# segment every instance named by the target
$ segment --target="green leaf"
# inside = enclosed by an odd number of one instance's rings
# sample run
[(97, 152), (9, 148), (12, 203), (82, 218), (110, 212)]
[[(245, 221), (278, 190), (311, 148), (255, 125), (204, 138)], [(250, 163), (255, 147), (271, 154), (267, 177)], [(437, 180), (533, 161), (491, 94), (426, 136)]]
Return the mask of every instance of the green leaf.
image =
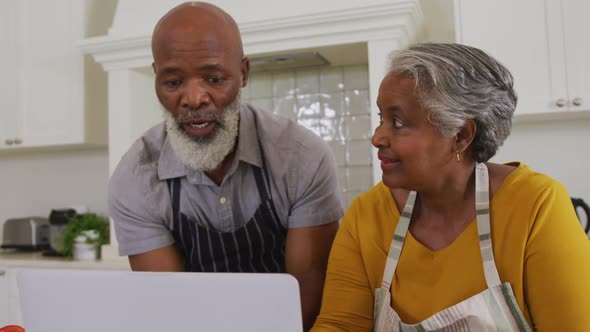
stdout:
[(97, 240), (86, 243), (93, 243), (98, 246), (109, 243), (109, 222), (107, 217), (101, 216), (94, 213), (85, 213), (69, 218), (60, 235), (59, 242), (63, 250), (61, 253), (70, 258), (73, 256), (74, 239), (86, 230), (95, 230), (99, 235)]

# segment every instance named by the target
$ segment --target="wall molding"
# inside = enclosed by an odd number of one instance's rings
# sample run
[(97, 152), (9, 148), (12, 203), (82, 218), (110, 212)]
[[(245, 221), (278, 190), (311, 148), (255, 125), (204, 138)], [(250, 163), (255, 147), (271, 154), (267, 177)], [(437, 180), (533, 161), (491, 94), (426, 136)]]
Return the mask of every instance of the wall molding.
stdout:
[[(406, 45), (415, 38), (422, 21), (422, 13), (419, 0), (388, 0), (351, 8), (322, 11), (310, 14), (288, 17), (268, 19), (239, 23), (242, 36), (245, 53), (251, 55), (288, 50), (389, 39), (397, 40), (398, 45)], [(96, 62), (100, 63), (106, 71), (140, 68), (150, 66), (152, 62), (151, 47), (151, 34), (139, 36), (125, 36), (109, 35), (84, 39), (77, 44), (84, 53), (92, 55)]]

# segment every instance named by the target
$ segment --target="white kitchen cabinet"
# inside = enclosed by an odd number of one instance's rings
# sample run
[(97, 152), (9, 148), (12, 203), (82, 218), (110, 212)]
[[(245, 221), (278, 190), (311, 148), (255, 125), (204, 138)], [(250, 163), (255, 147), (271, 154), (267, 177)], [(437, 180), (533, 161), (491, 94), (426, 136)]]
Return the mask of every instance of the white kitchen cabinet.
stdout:
[(0, 72), (4, 76), (0, 81), (0, 123), (0, 147), (15, 145), (14, 140), (17, 139), (20, 132), (20, 100), (19, 96), (22, 77), (20, 72), (19, 20), (18, 15), (21, 3), (17, 1), (5, 1), (0, 3), (0, 50), (2, 57), (0, 63)]
[(590, 110), (590, 44), (588, 35), (588, 31), (590, 27), (588, 16), (590, 12), (590, 2), (586, 0), (561, 0), (561, 5), (563, 21), (563, 42), (565, 45), (565, 56), (566, 72), (568, 80), (568, 99), (570, 103), (569, 107), (573, 110)]
[(18, 292), (17, 288), (15, 270), (0, 266), (0, 327), (14, 324), (18, 325), (22, 324), (22, 316), (20, 312), (20, 307), (18, 297)]
[(509, 68), (515, 79), (515, 88), (519, 98), (516, 115), (535, 115), (571, 111), (590, 111), (590, 46), (585, 35), (590, 25), (585, 17), (590, 10), (590, 2), (585, 0), (521, 0), (517, 1), (507, 0), (486, 1), (482, 0), (455, 0), (457, 42), (480, 48), (496, 58)]
[(13, 323), (9, 315), (9, 300), (8, 302), (9, 294), (9, 289), (7, 277), (6, 273), (6, 269), (0, 267), (0, 327)]
[[(1, 81), (0, 98), (2, 105), (0, 112), (1, 125), (0, 140), (0, 148), (5, 149), (78, 145), (90, 145), (105, 146), (107, 141), (106, 74), (92, 68), (97, 66), (81, 53), (76, 44), (85, 37), (86, 13), (86, 5), (88, 1), (74, 0), (23, 0), (0, 2), (0, 24), (9, 28), (0, 30), (0, 35), (9, 42), (7, 48), (9, 61), (2, 61), (3, 72), (8, 71), (10, 79)], [(105, 86), (91, 89), (92, 84), (96, 84), (95, 79), (100, 81), (100, 74)], [(100, 99), (94, 96), (104, 91)], [(7, 21), (4, 16), (10, 16)], [(91, 94), (95, 100), (90, 99)]]

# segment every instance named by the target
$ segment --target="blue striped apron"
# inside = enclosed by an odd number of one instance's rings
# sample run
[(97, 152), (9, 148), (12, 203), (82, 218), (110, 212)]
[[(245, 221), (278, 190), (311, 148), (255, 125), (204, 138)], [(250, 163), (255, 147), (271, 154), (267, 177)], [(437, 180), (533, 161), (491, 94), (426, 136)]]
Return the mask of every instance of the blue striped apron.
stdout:
[(386, 264), (381, 287), (375, 290), (374, 317), (374, 331), (467, 331), (532, 331), (517, 304), (511, 286), (508, 282), (501, 283), (494, 260), (490, 232), (489, 197), (489, 184), (488, 171), (486, 165), (478, 162), (475, 169), (476, 181), (476, 215), (480, 249), (483, 261), (485, 277), (488, 289), (448, 308), (435, 314), (422, 322), (412, 325), (403, 323), (398, 315), (391, 307), (390, 287), (398, 262), (409, 226), (416, 197), (416, 192), (410, 192), (393, 237)]
[(181, 185), (180, 178), (168, 179), (168, 184), (171, 196), (173, 215), (173, 224), (172, 233), (179, 249), (184, 258), (185, 271), (200, 272), (269, 272), (278, 273), (285, 272), (285, 265), (284, 261), (286, 230), (281, 223), (275, 208), (272, 197), (268, 172), (265, 162), (264, 153), (259, 142), (263, 165), (262, 169), (258, 167), (252, 166), (258, 191), (261, 198), (261, 203), (250, 220), (244, 225), (230, 232), (222, 232), (199, 225), (196, 220), (188, 217), (180, 211), (180, 205)]

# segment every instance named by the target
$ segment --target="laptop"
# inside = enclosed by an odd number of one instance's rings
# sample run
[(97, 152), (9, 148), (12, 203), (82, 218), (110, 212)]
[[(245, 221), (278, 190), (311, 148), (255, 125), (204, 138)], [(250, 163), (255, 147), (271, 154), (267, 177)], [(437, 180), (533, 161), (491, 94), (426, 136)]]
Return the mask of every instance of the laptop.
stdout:
[(17, 282), (24, 326), (27, 332), (86, 332), (123, 331), (127, 332), (206, 331), (222, 332), (229, 331), (278, 332), (302, 331), (301, 313), (298, 283), (295, 278), (287, 274), (239, 273), (184, 273), (150, 272), (22, 269), (17, 272)]

